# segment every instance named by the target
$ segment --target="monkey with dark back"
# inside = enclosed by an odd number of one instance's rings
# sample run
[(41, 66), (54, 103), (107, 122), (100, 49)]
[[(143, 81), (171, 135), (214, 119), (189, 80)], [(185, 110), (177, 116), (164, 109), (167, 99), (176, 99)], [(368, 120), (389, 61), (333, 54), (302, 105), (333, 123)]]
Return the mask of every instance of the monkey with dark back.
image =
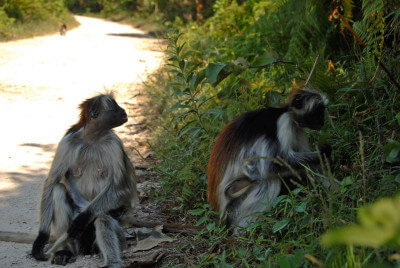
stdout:
[(123, 147), (122, 140), (111, 130), (127, 122), (127, 113), (115, 102), (113, 94), (102, 94), (86, 100), (80, 106), (81, 112), (79, 121), (68, 130), (59, 144), (48, 175), (43, 185), (40, 206), (39, 234), (33, 244), (32, 255), (38, 260), (47, 260), (48, 255), (43, 250), (49, 239), (51, 229), (55, 233), (56, 240), (63, 236), (68, 237), (59, 246), (52, 259), (52, 263), (63, 265), (74, 260), (77, 255), (81, 253), (87, 254), (94, 253), (96, 249), (100, 251), (107, 267), (122, 267), (122, 262), (120, 254), (124, 244), (124, 239), (121, 235), (120, 216), (129, 212), (137, 199), (136, 178), (135, 171)]
[[(281, 179), (293, 176), (289, 169), (275, 163), (273, 159), (281, 158), (295, 170), (304, 170), (304, 165), (308, 165), (313, 169), (320, 169), (320, 155), (317, 151), (311, 152), (305, 128), (320, 130), (324, 124), (324, 111), (328, 103), (326, 97), (317, 91), (307, 88), (303, 88), (293, 94), (289, 102), (278, 108), (269, 107), (244, 113), (227, 124), (218, 137), (213, 147), (208, 165), (208, 181), (207, 186), (208, 200), (214, 210), (223, 213), (223, 217), (228, 225), (246, 226), (255, 219), (254, 213), (268, 210), (272, 207), (272, 203), (285, 188), (281, 186)], [(331, 151), (330, 146), (326, 144), (320, 147), (320, 153), (330, 156)]]

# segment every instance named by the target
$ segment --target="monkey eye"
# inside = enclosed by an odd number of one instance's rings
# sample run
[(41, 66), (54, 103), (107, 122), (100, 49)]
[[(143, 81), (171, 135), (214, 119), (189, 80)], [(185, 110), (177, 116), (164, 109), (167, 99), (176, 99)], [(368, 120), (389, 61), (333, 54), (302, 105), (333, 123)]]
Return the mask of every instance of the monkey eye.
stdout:
[(300, 95), (296, 95), (293, 100), (292, 102), (292, 106), (297, 109), (301, 109), (303, 106), (302, 97)]
[(96, 112), (92, 111), (91, 113), (90, 111), (90, 116), (93, 118), (97, 118), (99, 114), (99, 112)]

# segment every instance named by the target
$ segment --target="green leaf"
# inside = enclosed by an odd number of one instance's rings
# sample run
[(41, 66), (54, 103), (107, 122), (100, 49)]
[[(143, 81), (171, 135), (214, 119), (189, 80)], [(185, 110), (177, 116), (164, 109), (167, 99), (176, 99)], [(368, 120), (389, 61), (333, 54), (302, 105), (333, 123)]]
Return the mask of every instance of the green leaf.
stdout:
[(210, 223), (206, 225), (206, 229), (209, 231), (215, 230), (215, 223), (213, 222), (211, 223)]
[(173, 56), (172, 56), (167, 60), (172, 61), (178, 61), (181, 59), (177, 56), (175, 55)]
[(272, 229), (273, 231), (273, 233), (275, 233), (281, 230), (287, 226), (290, 221), (290, 219), (289, 218), (285, 218), (280, 221), (274, 224)]
[(203, 96), (204, 97), (202, 97), (197, 100), (201, 102), (199, 106), (197, 107), (199, 108), (204, 104), (211, 99), (215, 97), (216, 96), (212, 96), (207, 98)]
[(191, 132), (196, 131), (195, 133), (197, 134), (199, 130), (200, 132), (201, 128), (196, 126), (192, 126), (194, 127), (190, 127), (186, 129), (182, 132), (180, 133), (179, 138), (186, 134)]
[(196, 76), (196, 78), (193, 84), (191, 84), (191, 88), (192, 86), (195, 90), (197, 88), (199, 84), (203, 81), (206, 76), (206, 69), (202, 69), (204, 70), (199, 71)]
[[(174, 96), (185, 96), (189, 95), (189, 93), (180, 91), (176, 92), (175, 92), (171, 95)], [(180, 85), (182, 84), (177, 84)]]
[(266, 65), (271, 63), (275, 61), (275, 58), (270, 55), (271, 54), (265, 53), (264, 54), (258, 55), (254, 60), (252, 64), (253, 67), (257, 67)]
[(179, 119), (184, 118), (191, 113), (194, 113), (194, 110), (192, 109), (188, 110), (190, 111), (185, 111), (185, 112), (180, 114), (176, 117), (175, 118), (173, 121), (174, 123), (178, 122)]
[(337, 229), (329, 231), (322, 236), (321, 240), (321, 244), (326, 247), (333, 246), (339, 244), (344, 244), (366, 246), (377, 248), (383, 246), (398, 248), (400, 247), (400, 196), (393, 198), (383, 198), (366, 207), (359, 208), (358, 214), (359, 224), (354, 224)]
[(297, 212), (301, 213), (306, 212), (307, 205), (307, 201), (303, 201), (298, 205), (294, 206), (294, 210)]
[(179, 55), (186, 43), (185, 41), (184, 43), (179, 46), (176, 47), (176, 54)]
[(280, 256), (278, 261), (279, 265), (280, 268), (292, 268), (292, 266), (289, 260), (284, 256)]
[(207, 218), (206, 214), (205, 216), (201, 217), (196, 224), (198, 226), (202, 225), (207, 219)]
[(281, 202), (287, 198), (287, 195), (281, 195), (279, 196), (274, 200), (273, 204), (273, 208), (274, 208)]
[(361, 89), (359, 88), (342, 88), (338, 90), (338, 92), (349, 93), (355, 93), (361, 91)]
[(399, 126), (400, 124), (400, 111), (395, 117), (397, 119)]
[(395, 181), (400, 184), (400, 174), (399, 174), (395, 177)]
[(179, 102), (177, 103), (168, 109), (168, 111), (174, 110), (175, 109), (186, 108), (190, 108), (192, 107), (188, 105), (184, 105), (180, 103), (182, 102)]
[(187, 65), (187, 61), (183, 60), (179, 61), (179, 67), (182, 72), (184, 71)]
[(194, 216), (198, 216), (199, 215), (204, 214), (204, 209), (200, 208), (199, 209), (195, 209), (190, 211), (190, 214)]
[(271, 107), (278, 106), (280, 104), (281, 94), (278, 92), (274, 90), (270, 90), (265, 93), (266, 106), (273, 106)]
[(303, 190), (301, 188), (297, 188), (293, 190), (292, 193), (294, 195), (300, 194), (299, 193)]
[(327, 143), (327, 141), (332, 135), (331, 133), (327, 132), (322, 132), (318, 139), (318, 145), (322, 145)]
[(206, 82), (207, 82), (213, 85), (217, 80), (217, 77), (218, 75), (225, 66), (227, 66), (227, 64), (221, 63), (211, 63), (207, 66), (205, 75), (207, 78)]
[(389, 139), (387, 144), (385, 145), (384, 150), (386, 161), (390, 163), (396, 163), (394, 162), (400, 161), (400, 142), (393, 140)]
[(187, 52), (182, 56), (180, 57), (183, 59), (184, 59), (193, 54), (196, 53), (195, 51), (191, 50)]

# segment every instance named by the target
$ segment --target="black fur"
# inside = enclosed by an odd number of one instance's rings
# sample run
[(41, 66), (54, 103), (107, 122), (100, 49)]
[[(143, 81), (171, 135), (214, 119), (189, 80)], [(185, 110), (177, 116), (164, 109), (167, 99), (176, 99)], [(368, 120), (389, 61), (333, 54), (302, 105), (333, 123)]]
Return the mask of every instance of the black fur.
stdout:
[(85, 255), (87, 255), (92, 254), (97, 252), (94, 244), (96, 236), (95, 235), (95, 227), (93, 222), (91, 222), (85, 229), (83, 233), (80, 237), (79, 239), (80, 247), (80, 252)]
[(93, 98), (88, 102), (87, 107), (88, 105), (88, 110), (90, 117), (95, 118), (97, 118), (100, 112), (101, 105), (101, 96), (98, 96)]
[(72, 238), (76, 238), (83, 234), (83, 233), (85, 230), (85, 229), (89, 224), (92, 219), (92, 216), (90, 212), (86, 211), (85, 211), (81, 213), (73, 220), (73, 221), (71, 225), (68, 230), (68, 236)]
[(247, 112), (241, 115), (236, 119), (234, 121), (231, 126), (232, 130), (231, 133), (233, 133), (231, 139), (237, 141), (238, 144), (249, 144), (253, 143), (256, 139), (262, 136), (266, 137), (270, 140), (277, 140), (277, 122), (280, 116), (284, 113), (288, 111), (288, 106), (283, 107), (275, 108), (270, 107), (252, 111)]
[(66, 264), (74, 261), (74, 257), (73, 253), (68, 250), (60, 250), (55, 253), (53, 258), (51, 262), (53, 264), (61, 265), (65, 266)]
[(43, 250), (49, 239), (49, 234), (44, 232), (39, 232), (38, 236), (34, 242), (32, 248), (32, 256), (36, 259), (42, 261), (46, 261), (47, 259), (44, 255), (44, 254)]

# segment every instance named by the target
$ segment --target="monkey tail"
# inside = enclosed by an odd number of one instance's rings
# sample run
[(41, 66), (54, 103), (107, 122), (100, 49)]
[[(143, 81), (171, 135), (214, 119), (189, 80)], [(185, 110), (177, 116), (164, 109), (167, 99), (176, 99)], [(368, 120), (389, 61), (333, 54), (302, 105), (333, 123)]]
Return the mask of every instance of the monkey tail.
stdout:
[(55, 252), (60, 248), (66, 244), (69, 239), (68, 234), (66, 231), (64, 234), (60, 236), (50, 249), (45, 252), (45, 257), (48, 258)]

